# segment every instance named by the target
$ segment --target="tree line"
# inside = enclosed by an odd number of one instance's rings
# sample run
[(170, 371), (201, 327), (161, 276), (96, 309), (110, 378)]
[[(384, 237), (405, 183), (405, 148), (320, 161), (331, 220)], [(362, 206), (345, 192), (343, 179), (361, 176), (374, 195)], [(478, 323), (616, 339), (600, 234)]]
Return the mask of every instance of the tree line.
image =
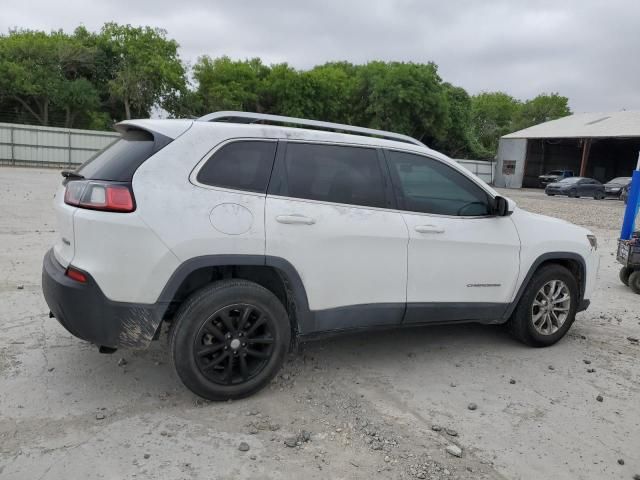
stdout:
[(186, 65), (177, 54), (179, 46), (163, 29), (106, 23), (98, 33), (79, 26), (73, 33), (14, 30), (0, 36), (0, 121), (104, 130), (122, 119), (148, 117), (160, 108), (173, 117), (195, 117), (217, 110), (241, 110), (308, 118), (394, 131), (412, 136), (454, 157), (467, 158), (490, 158), (495, 155), (499, 137), (509, 132), (570, 114), (567, 98), (555, 93), (543, 93), (530, 100), (521, 101), (503, 92), (485, 92), (471, 96), (462, 88), (443, 81), (435, 63), (390, 62), (374, 61), (360, 65), (344, 62), (330, 62), (305, 70), (295, 69), (286, 63), (266, 65), (260, 59), (234, 60), (227, 57), (213, 58), (203, 54), (194, 65)]

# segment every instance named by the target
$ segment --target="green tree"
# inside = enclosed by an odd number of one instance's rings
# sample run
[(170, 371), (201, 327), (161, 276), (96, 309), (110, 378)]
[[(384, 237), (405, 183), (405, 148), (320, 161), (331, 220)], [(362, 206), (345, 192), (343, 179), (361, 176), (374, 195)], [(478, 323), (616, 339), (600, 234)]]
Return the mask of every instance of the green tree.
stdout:
[(441, 80), (437, 72), (437, 67), (434, 63), (424, 64), (393, 62), (371, 62), (357, 69), (355, 94), (352, 100), (352, 108), (354, 112), (354, 119), (357, 124), (380, 129), (390, 130), (406, 134), (427, 142), (445, 139), (448, 108)]
[(499, 138), (504, 135), (513, 131), (514, 119), (521, 107), (521, 103), (510, 95), (502, 92), (484, 92), (472, 97), (472, 119), (474, 135), (481, 147), (488, 152), (496, 153), (498, 144)]
[(472, 119), (472, 105), (471, 98), (463, 88), (452, 85), (444, 82), (443, 86), (446, 100), (448, 104), (448, 117), (446, 126), (447, 130), (444, 138), (434, 143), (433, 147), (444, 152), (454, 158), (487, 158), (493, 156), (479, 144), (474, 134)]
[(256, 58), (251, 60), (241, 61), (234, 61), (227, 57), (212, 59), (207, 56), (202, 56), (193, 68), (193, 75), (197, 83), (197, 92), (200, 98), (202, 108), (207, 111), (225, 110), (258, 111), (262, 110), (259, 100), (262, 80), (269, 74), (269, 67), (263, 65), (260, 59)]
[(260, 93), (261, 105), (265, 112), (275, 114), (289, 116), (304, 116), (304, 93), (299, 72), (285, 63), (270, 66), (269, 74), (263, 80)]
[(530, 100), (524, 102), (514, 118), (513, 130), (520, 130), (534, 125), (570, 115), (571, 111), (568, 104), (568, 98), (555, 93), (549, 94), (543, 93)]
[(60, 31), (49, 34), (36, 31), (23, 30), (10, 32), (7, 36), (0, 36), (0, 82), (0, 96), (14, 101), (38, 123), (49, 126), (51, 110), (58, 107), (66, 112), (65, 125), (72, 126), (74, 117), (97, 107), (97, 94), (91, 84), (82, 79), (82, 75), (93, 66), (94, 52), (76, 39)]
[(302, 96), (305, 106), (303, 113), (309, 118), (349, 124), (353, 122), (353, 117), (351, 106), (356, 88), (355, 68), (347, 62), (337, 62), (335, 63), (327, 63), (300, 74), (300, 79), (303, 86)]
[(123, 106), (124, 118), (129, 119), (133, 114), (148, 117), (153, 106), (162, 106), (163, 101), (185, 88), (185, 71), (178, 55), (178, 43), (167, 38), (165, 29), (146, 27), (136, 27), (129, 25), (119, 25), (115, 23), (106, 23), (98, 36), (96, 44), (101, 53), (100, 58), (108, 68), (107, 88), (111, 98)]

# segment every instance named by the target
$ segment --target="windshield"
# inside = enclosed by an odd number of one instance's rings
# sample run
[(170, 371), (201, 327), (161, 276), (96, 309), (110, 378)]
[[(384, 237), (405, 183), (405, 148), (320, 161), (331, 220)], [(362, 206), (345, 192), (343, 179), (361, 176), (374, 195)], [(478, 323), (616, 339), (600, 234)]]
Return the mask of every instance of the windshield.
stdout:
[(631, 177), (616, 177), (608, 182), (608, 183), (612, 183), (624, 185), (631, 182)]
[(557, 183), (562, 183), (567, 184), (576, 183), (583, 178), (579, 177), (570, 177), (561, 180)]

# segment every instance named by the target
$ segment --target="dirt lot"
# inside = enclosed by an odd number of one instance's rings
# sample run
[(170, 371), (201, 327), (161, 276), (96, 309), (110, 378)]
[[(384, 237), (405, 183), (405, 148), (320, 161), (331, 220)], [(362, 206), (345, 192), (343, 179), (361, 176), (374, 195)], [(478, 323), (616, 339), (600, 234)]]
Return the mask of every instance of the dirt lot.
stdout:
[[(475, 325), (423, 328), (345, 337), (310, 344), (291, 358), (280, 376), (263, 392), (247, 400), (220, 404), (201, 401), (182, 387), (167, 357), (164, 339), (144, 352), (120, 351), (111, 356), (99, 354), (96, 348), (72, 337), (54, 320), (50, 320), (40, 289), (40, 261), (56, 234), (50, 199), (60, 179), (58, 172), (0, 168), (0, 423), (0, 479), (123, 478), (217, 479), (222, 478), (274, 479), (278, 478), (577, 479), (631, 479), (640, 472), (640, 346), (626, 337), (640, 337), (639, 298), (619, 283), (613, 252), (623, 210), (622, 202), (581, 199), (546, 198), (538, 191), (505, 191), (525, 209), (564, 218), (592, 229), (600, 241), (601, 263), (598, 288), (590, 309), (580, 314), (568, 337), (550, 349), (530, 349), (512, 341), (502, 328)], [(445, 453), (446, 446), (457, 443), (463, 450), (461, 459)], [(300, 445), (290, 448), (284, 442), (297, 435)], [(240, 442), (248, 443), (250, 451), (239, 451)], [(477, 403), (476, 411), (467, 409), (470, 402)]]

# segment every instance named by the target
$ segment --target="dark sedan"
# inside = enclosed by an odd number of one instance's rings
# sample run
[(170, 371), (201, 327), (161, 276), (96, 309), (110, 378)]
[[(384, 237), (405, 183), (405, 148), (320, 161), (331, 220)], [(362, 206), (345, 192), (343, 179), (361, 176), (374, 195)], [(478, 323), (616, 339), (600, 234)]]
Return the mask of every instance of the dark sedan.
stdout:
[(631, 183), (631, 177), (617, 177), (604, 184), (605, 192), (606, 196), (609, 197), (621, 198), (622, 191)]
[(545, 193), (550, 196), (559, 195), (565, 195), (573, 198), (584, 196), (592, 197), (595, 199), (602, 199), (606, 197), (604, 186), (598, 181), (594, 179), (582, 177), (570, 177), (547, 185), (545, 189)]

